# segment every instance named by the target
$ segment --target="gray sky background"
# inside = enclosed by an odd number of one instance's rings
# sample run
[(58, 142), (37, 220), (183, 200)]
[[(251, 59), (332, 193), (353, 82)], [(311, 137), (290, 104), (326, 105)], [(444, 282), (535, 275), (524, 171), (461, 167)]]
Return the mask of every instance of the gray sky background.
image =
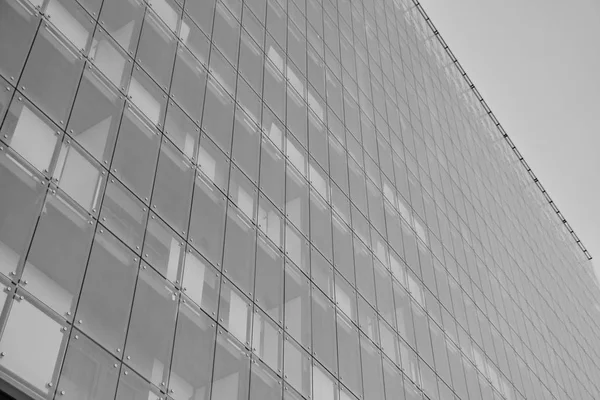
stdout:
[(421, 0), (422, 5), (469, 76), (555, 202), (593, 257), (597, 274), (600, 278), (600, 137), (600, 1), (596, 0)]

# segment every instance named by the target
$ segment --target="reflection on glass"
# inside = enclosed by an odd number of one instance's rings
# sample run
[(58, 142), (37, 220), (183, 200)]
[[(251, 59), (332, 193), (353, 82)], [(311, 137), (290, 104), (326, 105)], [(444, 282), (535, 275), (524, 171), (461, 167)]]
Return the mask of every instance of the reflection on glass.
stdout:
[(89, 59), (106, 77), (111, 82), (118, 88), (124, 92), (127, 88), (133, 63), (127, 54), (114, 40), (110, 35), (99, 26), (94, 35), (89, 53)]
[(137, 45), (145, 9), (144, 4), (139, 0), (106, 0), (102, 7), (100, 17), (101, 25), (119, 44), (124, 49), (132, 54)]
[(78, 3), (73, 0), (50, 0), (46, 7), (45, 15), (50, 19), (53, 25), (78, 49), (83, 51), (87, 49), (87, 43), (93, 29), (94, 21), (89, 19), (88, 15)]

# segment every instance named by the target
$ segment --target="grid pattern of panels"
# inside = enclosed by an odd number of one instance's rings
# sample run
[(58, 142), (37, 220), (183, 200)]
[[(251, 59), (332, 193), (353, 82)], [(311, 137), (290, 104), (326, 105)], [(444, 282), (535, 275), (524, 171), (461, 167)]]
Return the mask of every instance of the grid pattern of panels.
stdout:
[(36, 399), (302, 400), (591, 399), (599, 397), (598, 289), (591, 283), (587, 261), (530, 179), (411, 0), (0, 0), (0, 285), (0, 377)]

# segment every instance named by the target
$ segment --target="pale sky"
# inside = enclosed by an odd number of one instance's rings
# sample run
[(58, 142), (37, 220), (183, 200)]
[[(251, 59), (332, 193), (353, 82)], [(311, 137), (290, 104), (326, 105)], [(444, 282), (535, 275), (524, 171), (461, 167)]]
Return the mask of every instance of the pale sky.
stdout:
[(600, 0), (421, 0), (422, 5), (461, 64), (541, 182), (591, 254), (598, 273), (600, 264), (600, 124)]

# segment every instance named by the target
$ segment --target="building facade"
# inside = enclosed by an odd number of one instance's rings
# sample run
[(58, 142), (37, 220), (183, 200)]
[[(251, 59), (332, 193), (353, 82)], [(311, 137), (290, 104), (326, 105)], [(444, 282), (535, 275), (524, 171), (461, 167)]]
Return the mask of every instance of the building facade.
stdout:
[(600, 294), (589, 256), (478, 93), (416, 0), (0, 0), (0, 345), (0, 389), (16, 399), (131, 400), (399, 400), (600, 399)]

